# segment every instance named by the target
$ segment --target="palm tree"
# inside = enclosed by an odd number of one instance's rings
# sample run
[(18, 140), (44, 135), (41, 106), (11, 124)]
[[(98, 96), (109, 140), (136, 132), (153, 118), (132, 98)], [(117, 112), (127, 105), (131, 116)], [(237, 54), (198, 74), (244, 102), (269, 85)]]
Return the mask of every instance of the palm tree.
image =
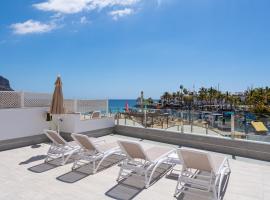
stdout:
[(169, 102), (171, 98), (171, 94), (168, 92), (164, 92), (164, 93), (161, 98), (164, 99), (165, 103), (168, 103)]
[(183, 90), (183, 92), (186, 96), (189, 92), (185, 87)]
[(150, 96), (146, 101), (147, 103), (147, 105), (152, 105), (154, 101), (153, 100)]
[(183, 92), (184, 86), (182, 85), (180, 85), (180, 98), (181, 96), (180, 100), (181, 98), (181, 104), (183, 101)]
[(270, 97), (269, 93), (269, 89), (267, 88), (257, 88), (253, 89), (249, 89), (247, 92), (246, 90), (246, 103), (249, 105), (249, 109), (254, 112), (257, 113), (269, 113), (270, 111), (269, 105), (268, 102), (268, 97)]
[(212, 105), (213, 104), (213, 100), (215, 99), (217, 95), (215, 94), (217, 94), (217, 90), (212, 87), (211, 86), (208, 90), (208, 94), (209, 104)]
[(203, 87), (201, 89), (200, 87), (198, 94), (199, 92), (199, 96), (198, 97), (201, 102), (201, 104), (204, 104), (207, 100), (207, 89)]

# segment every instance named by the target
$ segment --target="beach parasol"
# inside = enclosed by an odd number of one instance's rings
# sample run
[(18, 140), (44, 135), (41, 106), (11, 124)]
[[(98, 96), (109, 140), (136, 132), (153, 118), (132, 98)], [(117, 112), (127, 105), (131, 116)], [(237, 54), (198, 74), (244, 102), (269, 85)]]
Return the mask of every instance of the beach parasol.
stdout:
[(64, 114), (63, 97), (62, 88), (62, 84), (60, 76), (58, 76), (55, 83), (55, 88), (52, 99), (51, 103), (50, 112), (51, 114), (58, 115), (58, 119), (57, 128), (59, 134), (59, 121), (61, 120), (60, 117), (61, 114)]

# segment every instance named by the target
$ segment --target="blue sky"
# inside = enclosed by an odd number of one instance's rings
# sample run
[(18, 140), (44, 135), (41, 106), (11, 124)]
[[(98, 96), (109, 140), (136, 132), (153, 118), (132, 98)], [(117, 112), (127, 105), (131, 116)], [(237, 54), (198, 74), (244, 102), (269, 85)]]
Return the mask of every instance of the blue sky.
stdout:
[(62, 77), (65, 98), (136, 98), (142, 89), (146, 95), (157, 99), (164, 91), (176, 91), (181, 83), (188, 88), (206, 86), (215, 86), (219, 84), (222, 90), (240, 91), (245, 89), (249, 86), (264, 86), (269, 85), (270, 64), (270, 0), (115, 0), (2, 0), (0, 8), (0, 74), (9, 79), (13, 88), (17, 90), (40, 92), (52, 92), (55, 79), (59, 73)]

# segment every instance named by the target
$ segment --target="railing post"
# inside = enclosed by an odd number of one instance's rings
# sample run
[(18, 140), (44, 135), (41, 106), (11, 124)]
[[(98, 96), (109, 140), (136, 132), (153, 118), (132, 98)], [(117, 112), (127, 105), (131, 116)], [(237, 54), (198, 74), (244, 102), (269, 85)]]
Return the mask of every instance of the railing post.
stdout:
[(208, 123), (205, 124), (206, 128), (206, 135), (208, 135), (208, 130), (209, 126)]
[(184, 133), (184, 124), (182, 119), (181, 124), (181, 133)]
[(75, 114), (78, 110), (77, 111), (78, 107), (78, 103), (77, 99), (74, 99), (73, 104), (73, 110)]
[(144, 113), (144, 125), (146, 129), (147, 127), (147, 116), (146, 112), (147, 112), (145, 108)]
[(191, 130), (191, 134), (193, 131), (193, 112), (194, 111), (190, 112), (190, 122)]
[(116, 114), (117, 118), (117, 125), (119, 125), (119, 113)]
[(24, 96), (24, 92), (22, 91), (20, 94), (20, 107), (23, 108), (24, 108), (24, 100), (25, 100)]
[(234, 138), (235, 128), (235, 118), (234, 114), (231, 114), (231, 138)]
[(125, 126), (127, 121), (126, 120), (126, 115), (124, 115), (125, 117)]
[(106, 115), (108, 118), (109, 114), (109, 99), (107, 99), (106, 102)]

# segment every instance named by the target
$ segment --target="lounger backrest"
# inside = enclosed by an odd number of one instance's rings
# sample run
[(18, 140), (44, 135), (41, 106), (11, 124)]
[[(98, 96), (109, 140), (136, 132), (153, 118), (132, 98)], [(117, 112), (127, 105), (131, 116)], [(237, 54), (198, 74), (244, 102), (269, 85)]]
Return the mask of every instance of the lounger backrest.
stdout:
[(88, 151), (95, 151), (97, 150), (95, 146), (87, 136), (79, 134), (74, 134), (74, 133), (71, 135), (72, 137), (81, 147), (82, 148)]
[(147, 156), (139, 143), (135, 142), (125, 141), (118, 141), (118, 143), (121, 149), (129, 158), (134, 159), (138, 159), (149, 160)]
[(48, 138), (56, 145), (65, 145), (66, 143), (66, 142), (56, 131), (50, 130), (46, 130), (44, 131)]
[(209, 153), (202, 151), (191, 149), (185, 148), (181, 148), (177, 150), (179, 158), (183, 161), (184, 166), (187, 168), (197, 169), (198, 170), (210, 172), (213, 171), (210, 158)]
[(101, 114), (100, 111), (94, 111), (91, 116), (92, 119), (100, 118)]

